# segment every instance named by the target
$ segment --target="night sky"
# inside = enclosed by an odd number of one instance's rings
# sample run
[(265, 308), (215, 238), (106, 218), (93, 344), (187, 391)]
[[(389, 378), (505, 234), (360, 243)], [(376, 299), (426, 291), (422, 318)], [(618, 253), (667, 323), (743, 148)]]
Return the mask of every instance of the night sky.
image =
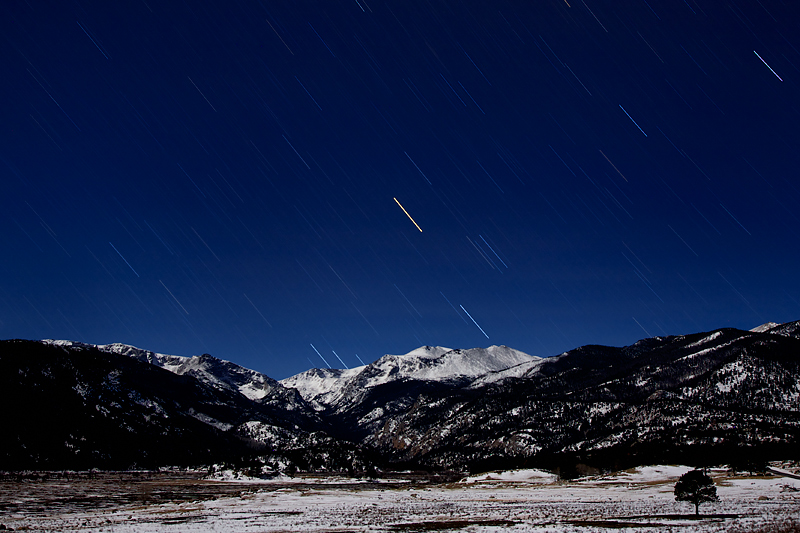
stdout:
[(626, 345), (647, 337), (800, 319), (799, 119), (800, 7), (787, 0), (650, 0), (404, 1), (8, 0), (2, 6), (0, 108), (0, 337), (124, 343), (175, 355), (213, 354), (280, 379), (314, 366), (351, 367), (426, 344), (465, 348), (501, 343), (541, 357), (586, 344)]

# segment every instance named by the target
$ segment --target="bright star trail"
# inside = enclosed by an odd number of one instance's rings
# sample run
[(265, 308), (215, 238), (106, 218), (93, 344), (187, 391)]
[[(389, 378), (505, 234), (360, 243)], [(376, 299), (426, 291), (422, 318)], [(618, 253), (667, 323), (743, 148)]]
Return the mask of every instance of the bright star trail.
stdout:
[(332, 368), (329, 363), (325, 359), (313, 344), (311, 344), (312, 349), (313, 349), (322, 360), (328, 368)]
[(398, 200), (395, 197), (394, 200), (416, 227), (421, 232), (423, 231), (417, 223), (411, 216)]
[(460, 305), (461, 308), (467, 315), (470, 319), (486, 338), (488, 339), (489, 337), (481, 327), (469, 313), (463, 306), (464, 305)]
[(0, 17), (3, 115), (0, 133), (0, 338), (66, 339), (99, 344), (120, 342), (176, 356), (210, 353), (280, 379), (316, 366), (351, 368), (425, 345), (471, 348), (497, 342), (537, 356), (550, 356), (586, 344), (627, 345), (649, 334), (663, 336), (800, 319), (800, 187), (795, 173), (800, 164), (800, 6), (791, 2), (761, 2), (563, 0), (467, 2), (313, 0), (303, 3), (205, 0), (146, 2), (8, 0)]
[(754, 52), (756, 55), (769, 70), (781, 81), (783, 81), (783, 80), (767, 63), (754, 49)]

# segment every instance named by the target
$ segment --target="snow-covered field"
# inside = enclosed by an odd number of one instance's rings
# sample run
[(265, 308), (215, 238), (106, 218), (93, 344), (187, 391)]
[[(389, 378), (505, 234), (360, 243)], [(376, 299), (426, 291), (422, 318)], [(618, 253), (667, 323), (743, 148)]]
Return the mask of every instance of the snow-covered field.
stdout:
[(538, 532), (683, 531), (785, 532), (800, 531), (800, 480), (776, 476), (734, 476), (723, 470), (712, 470), (720, 502), (701, 505), (702, 518), (695, 520), (691, 504), (675, 502), (672, 492), (676, 479), (689, 468), (677, 466), (650, 466), (606, 476), (563, 482), (541, 471), (496, 472), (448, 484), (432, 484), (408, 481), (346, 482), (339, 478), (283, 478), (272, 481), (206, 481), (195, 479), (129, 479), (22, 481), (7, 479), (0, 483), (0, 525), (20, 531), (153, 532), (386, 532), (443, 531), (473, 532), (528, 531)]

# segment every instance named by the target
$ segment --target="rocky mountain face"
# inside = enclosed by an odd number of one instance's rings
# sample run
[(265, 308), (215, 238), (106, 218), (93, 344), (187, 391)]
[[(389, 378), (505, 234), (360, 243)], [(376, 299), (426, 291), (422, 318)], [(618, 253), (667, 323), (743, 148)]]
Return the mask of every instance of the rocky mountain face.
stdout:
[(296, 390), (282, 386), (279, 382), (259, 372), (245, 368), (232, 362), (219, 359), (208, 354), (190, 357), (161, 354), (123, 344), (92, 345), (70, 341), (45, 340), (44, 343), (57, 346), (88, 349), (95, 348), (101, 352), (120, 355), (167, 370), (176, 375), (193, 377), (205, 385), (217, 390), (244, 396), (260, 405), (259, 410), (269, 412), (279, 418), (289, 419), (301, 427), (309, 428), (321, 426), (322, 422), (314, 413), (310, 406)]
[[(0, 445), (0, 470), (84, 468), (118, 468), (210, 464), (216, 462), (245, 462), (256, 455), (277, 468), (351, 470), (366, 465), (358, 446), (336, 441), (323, 432), (325, 425), (294, 391), (285, 389), (272, 380), (208, 356), (193, 358), (170, 358), (119, 345), (100, 347), (68, 342), (0, 341), (0, 403), (5, 406), (2, 422), (4, 430)], [(253, 400), (238, 389), (243, 386), (248, 393), (264, 382), (276, 390)], [(252, 375), (253, 384), (241, 384), (241, 375)], [(287, 407), (278, 407), (275, 398), (288, 398)]]
[(797, 454), (800, 449), (800, 346), (797, 323), (775, 327), (763, 333), (727, 329), (693, 335), (646, 339), (624, 349), (589, 345), (543, 361), (523, 374), (475, 386), (464, 387), (444, 393), (424, 391), (403, 414), (393, 416), (381, 428), (363, 439), (397, 461), (451, 468), (483, 468), (513, 465), (563, 463), (566, 457), (578, 462), (608, 466), (619, 466), (676, 460), (697, 462), (702, 460), (735, 461), (743, 455)]
[(800, 445), (800, 322), (765, 325), (750, 331), (724, 329), (691, 335), (648, 338), (626, 347), (585, 346), (551, 358), (536, 358), (504, 346), (459, 350), (426, 346), (403, 355), (387, 355), (368, 365), (352, 369), (313, 369), (279, 382), (259, 373), (208, 355), (185, 357), (163, 355), (120, 344), (96, 346), (64, 341), (0, 341), (0, 399), (6, 407), (4, 426), (9, 437), (0, 440), (0, 469), (187, 464), (260, 456), (275, 467), (363, 472), (374, 462), (384, 467), (474, 470), (535, 465), (568, 469), (579, 463), (605, 467), (676, 461), (695, 464), (711, 457), (715, 462), (733, 462), (742, 457), (796, 458)]

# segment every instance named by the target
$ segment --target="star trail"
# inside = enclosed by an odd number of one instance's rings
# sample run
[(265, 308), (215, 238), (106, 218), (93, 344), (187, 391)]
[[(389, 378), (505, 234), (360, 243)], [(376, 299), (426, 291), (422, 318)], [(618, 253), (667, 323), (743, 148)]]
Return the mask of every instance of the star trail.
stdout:
[(2, 6), (2, 138), (0, 144), (0, 337), (129, 344), (167, 354), (211, 354), (280, 378), (332, 361), (347, 368), (427, 344), (467, 349), (493, 342), (545, 357), (585, 344), (626, 345), (646, 335), (669, 335), (800, 319), (799, 153), (800, 9), (781, 0), (755, 2), (562, 0), (484, 2), (339, 0), (287, 2), (197, 0), (190, 2), (9, 0)]

